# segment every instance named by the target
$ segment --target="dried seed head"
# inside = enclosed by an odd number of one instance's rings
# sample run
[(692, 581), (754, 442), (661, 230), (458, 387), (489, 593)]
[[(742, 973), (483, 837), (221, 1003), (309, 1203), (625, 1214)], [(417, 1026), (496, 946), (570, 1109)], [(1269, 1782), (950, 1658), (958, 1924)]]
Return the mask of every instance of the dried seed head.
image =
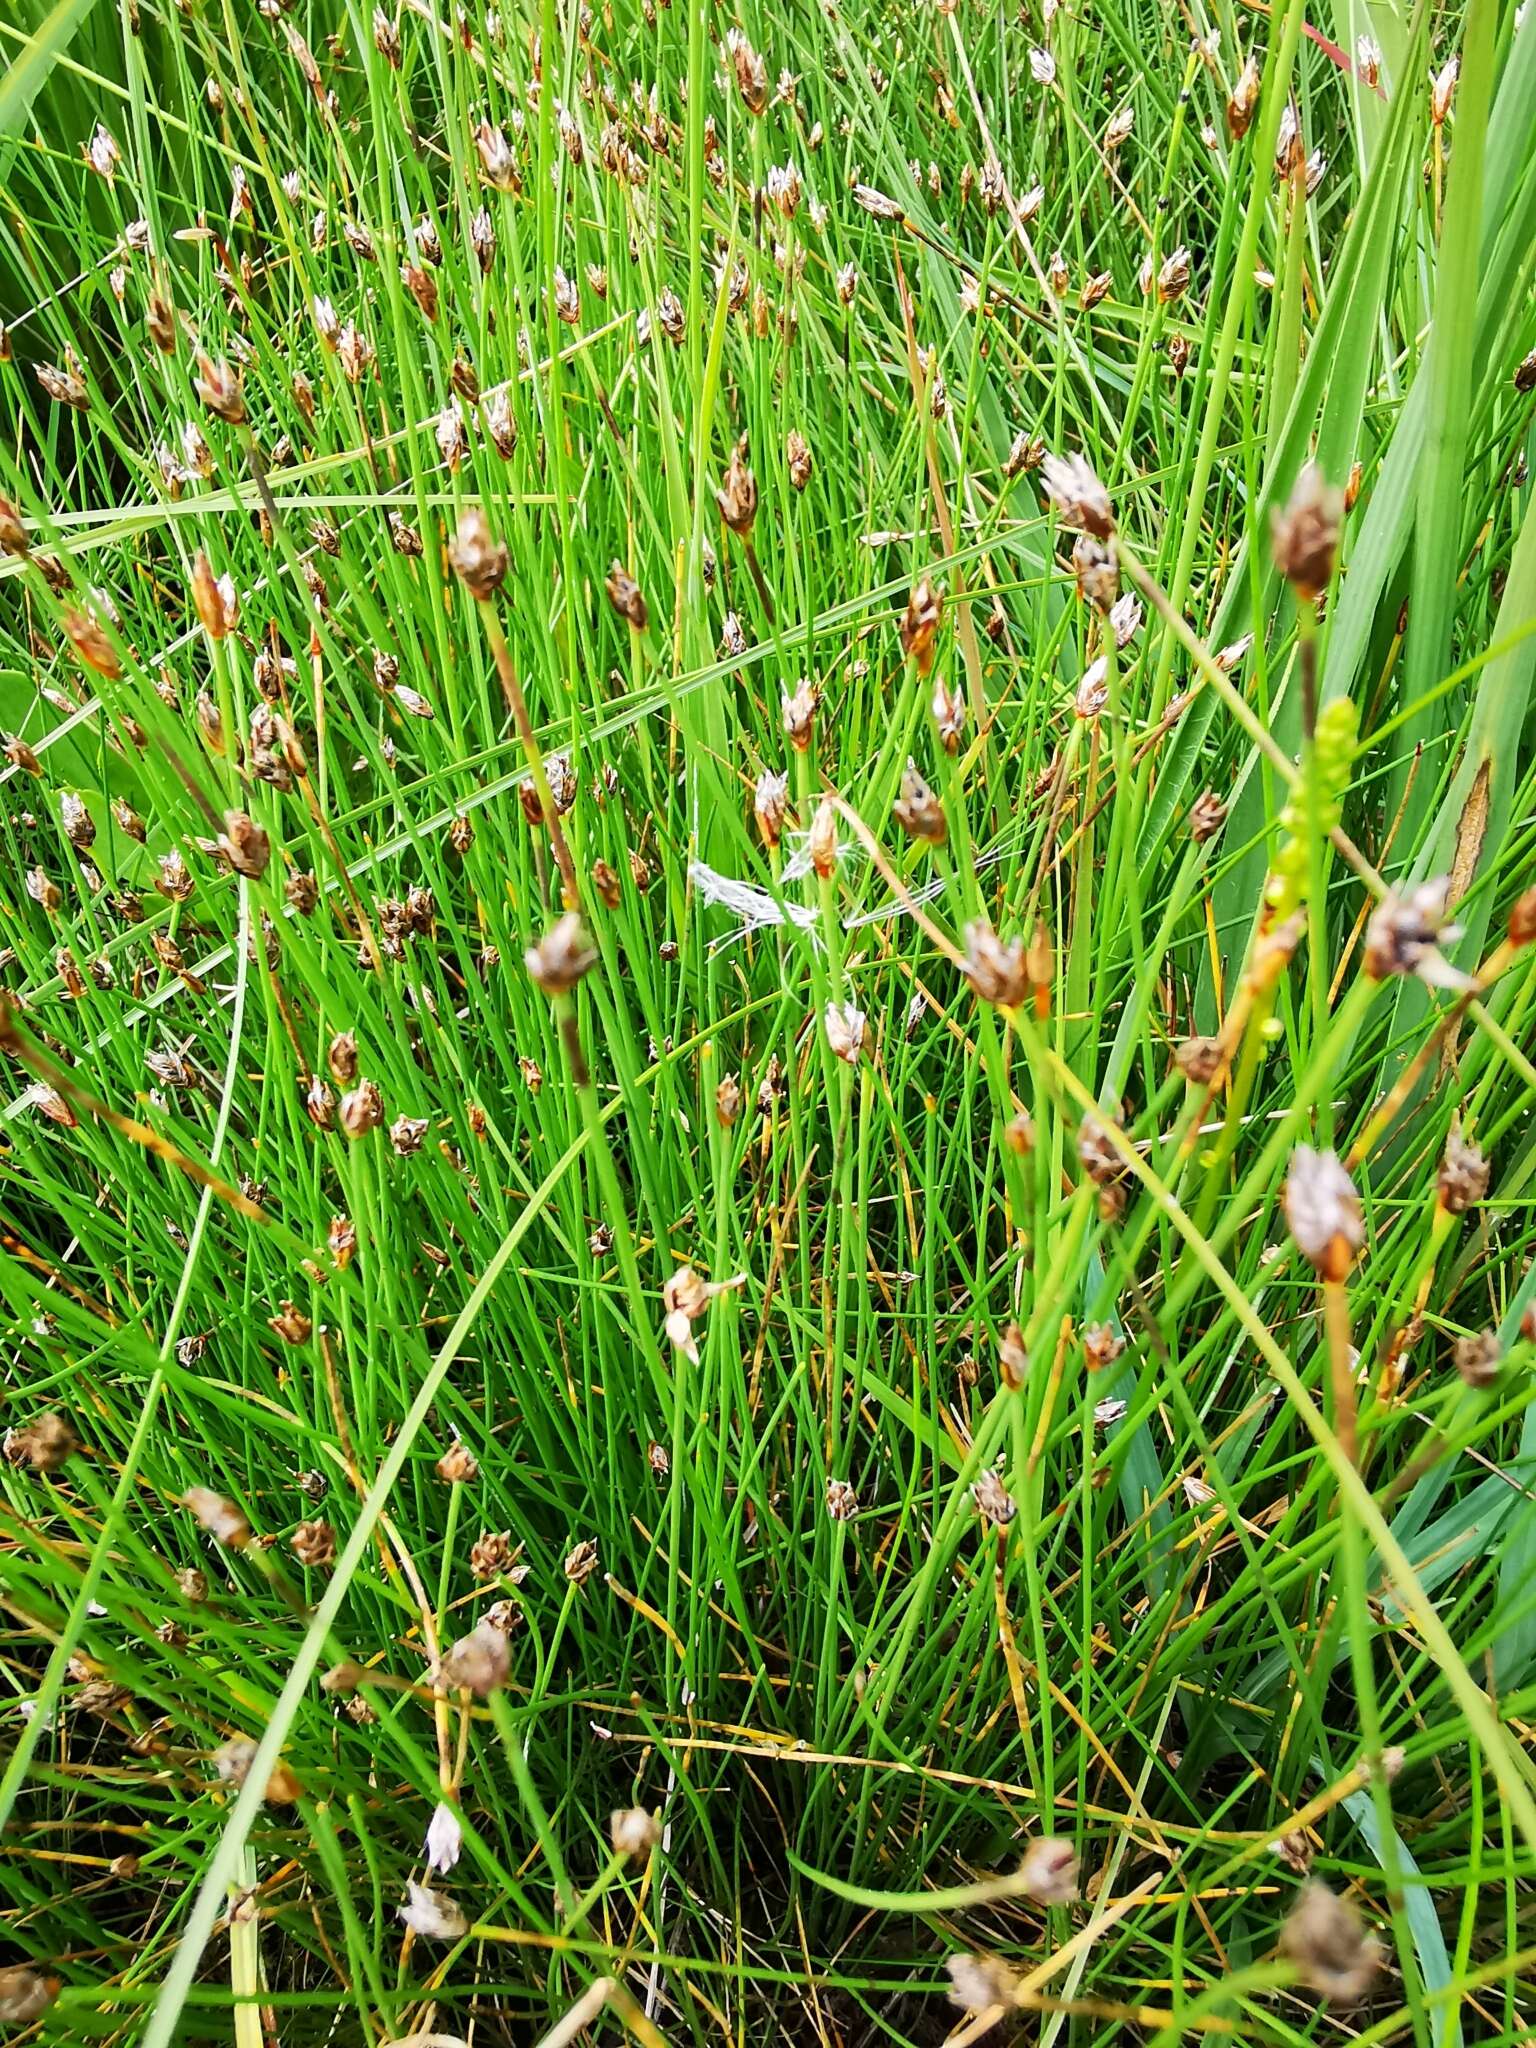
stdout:
[(27, 1967), (15, 1965), (0, 1968), (0, 2024), (19, 2027), (29, 2025), (41, 2017), (58, 1995), (60, 1980), (55, 1977), (46, 1977)]
[(982, 1520), (998, 1528), (1006, 1527), (1014, 1518), (1017, 1512), (1017, 1504), (1002, 1482), (996, 1471), (989, 1467), (982, 1472), (971, 1488), (973, 1502)]
[(1273, 515), (1272, 542), (1275, 565), (1303, 602), (1315, 602), (1325, 594), (1332, 577), (1344, 507), (1342, 490), (1327, 483), (1316, 463), (1308, 463), (1299, 474), (1284, 510)]
[(613, 1811), (610, 1817), (610, 1838), (614, 1851), (619, 1855), (632, 1860), (638, 1860), (648, 1856), (661, 1843), (662, 1831), (658, 1818), (641, 1807)]
[(42, 774), (42, 763), (36, 752), (27, 741), (18, 735), (11, 734), (0, 745), (0, 751), (12, 766), (38, 776)]
[(810, 748), (819, 700), (819, 691), (809, 678), (802, 677), (792, 695), (786, 691), (782, 697), (782, 713), (784, 728), (791, 745), (796, 751), (805, 752)]
[(48, 1411), (41, 1414), (24, 1427), (8, 1431), (4, 1440), (4, 1459), (12, 1466), (26, 1466), (37, 1472), (52, 1473), (60, 1470), (81, 1447), (78, 1437), (67, 1419), (57, 1412)]
[(787, 792), (787, 776), (765, 769), (758, 777), (754, 792), (754, 810), (759, 832), (765, 847), (772, 850), (780, 844), (786, 814)]
[(1046, 449), (1043, 439), (1021, 431), (1015, 437), (1004, 460), (1003, 471), (1005, 478), (1011, 480), (1022, 474), (1039, 468), (1045, 459)]
[(716, 494), (721, 517), (731, 531), (744, 538), (750, 537), (757, 513), (758, 495), (756, 480), (746, 462), (746, 436), (735, 444), (724, 478)]
[(570, 1583), (580, 1587), (598, 1570), (599, 1556), (597, 1543), (589, 1538), (580, 1541), (568, 1552), (563, 1565), (564, 1576)]
[(811, 480), (814, 464), (810, 448), (803, 435), (797, 429), (791, 429), (786, 438), (786, 462), (790, 484), (798, 491), (803, 491)]
[[(399, 1916), (411, 1932), (426, 1940), (456, 1941), (468, 1932), (469, 1923), (457, 1904), (446, 1893), (408, 1879), (406, 1903), (398, 1909)], [(471, 1690), (482, 1690), (472, 1686)]]
[(509, 558), (505, 545), (494, 539), (483, 513), (477, 508), (472, 508), (463, 515), (449, 551), (450, 566), (473, 597), (480, 601), (490, 601), (508, 574)]
[(0, 553), (24, 559), (29, 552), (30, 544), (27, 529), (17, 508), (9, 498), (0, 493)]
[(199, 549), (194, 559), (192, 574), (192, 595), (199, 618), (210, 638), (217, 640), (227, 637), (237, 622), (239, 609), (237, 596), (233, 582), (229, 576), (215, 577), (206, 553)]
[(223, 359), (215, 360), (200, 352), (198, 356), (194, 387), (199, 398), (207, 409), (230, 425), (241, 425), (246, 419), (241, 373)]
[(217, 842), (218, 851), (238, 874), (257, 880), (265, 873), (272, 857), (268, 834), (246, 812), (229, 810), (224, 816), (223, 827)]
[(1436, 128), (1443, 126), (1449, 115), (1459, 75), (1459, 55), (1452, 55), (1438, 73), (1433, 75), (1431, 81), (1431, 120)]
[(1015, 2002), (1018, 1980), (1001, 1960), (988, 1956), (956, 1953), (947, 1957), (946, 1966), (951, 1982), (950, 2001), (964, 2011), (981, 2013), (998, 2006), (1010, 2006)]
[(825, 1498), (826, 1508), (829, 1518), (835, 1522), (847, 1522), (857, 1513), (859, 1503), (855, 1488), (848, 1481), (837, 1478), (830, 1478), (827, 1483)]
[(340, 1120), (343, 1131), (350, 1140), (357, 1141), (382, 1124), (384, 1115), (383, 1097), (378, 1084), (370, 1079), (364, 1079), (343, 1096), (340, 1105)]
[(296, 1346), (306, 1343), (312, 1335), (312, 1320), (290, 1300), (284, 1300), (280, 1305), (280, 1313), (268, 1319), (268, 1326), (285, 1343)]
[(1019, 1870), (1020, 1881), (1031, 1897), (1043, 1904), (1066, 1904), (1077, 1896), (1079, 1859), (1074, 1845), (1068, 1839), (1051, 1836), (1035, 1836), (1028, 1842)]
[(807, 840), (807, 850), (815, 873), (822, 879), (829, 879), (836, 874), (838, 856), (837, 813), (831, 799), (824, 796), (820, 801), (814, 814)]
[(88, 667), (108, 680), (117, 680), (122, 673), (120, 660), (103, 627), (90, 615), (71, 609), (64, 612), (62, 622), (64, 630), (78, 658)]
[(1460, 1376), (1468, 1386), (1477, 1389), (1485, 1389), (1495, 1384), (1501, 1371), (1503, 1352), (1497, 1333), (1492, 1329), (1458, 1338), (1453, 1348), (1454, 1363)]
[(1126, 1178), (1128, 1169), (1121, 1153), (1114, 1144), (1111, 1135), (1111, 1123), (1102, 1113), (1090, 1111), (1083, 1118), (1077, 1134), (1077, 1148), (1080, 1163), (1086, 1176), (1100, 1187), (1113, 1186)]
[(1191, 261), (1189, 249), (1181, 245), (1164, 260), (1157, 275), (1157, 294), (1160, 301), (1166, 304), (1176, 302), (1188, 288), (1191, 274)]
[(243, 1513), (224, 1497), (206, 1487), (192, 1487), (183, 1497), (183, 1504), (191, 1510), (201, 1527), (221, 1545), (231, 1548), (241, 1548), (250, 1540), (251, 1529)]
[(1364, 961), (1366, 972), (1376, 980), (1398, 975), (1413, 975), (1434, 986), (1462, 988), (1472, 986), (1470, 979), (1449, 966), (1440, 951), (1440, 944), (1453, 942), (1460, 929), (1445, 922), (1450, 879), (1442, 876), (1415, 886), (1405, 896), (1391, 891), (1376, 908), (1367, 927)]
[(739, 1081), (733, 1073), (723, 1078), (716, 1088), (715, 1099), (716, 1118), (723, 1128), (729, 1128), (735, 1124), (741, 1108), (743, 1097)]
[(1366, 1995), (1382, 1961), (1379, 1943), (1366, 1929), (1352, 1901), (1335, 1894), (1319, 1879), (1310, 1879), (1302, 1888), (1282, 1930), (1280, 1945), (1283, 1954), (1296, 1966), (1304, 1982), (1330, 2003), (1353, 2004)]
[(420, 1151), (421, 1145), (429, 1127), (429, 1119), (424, 1117), (414, 1118), (401, 1114), (390, 1126), (389, 1135), (392, 1148), (398, 1156), (410, 1156)]
[(1353, 1181), (1335, 1153), (1301, 1145), (1293, 1153), (1284, 1192), (1284, 1205), (1288, 1227), (1299, 1251), (1325, 1281), (1338, 1283), (1346, 1278), (1365, 1240), (1361, 1205)]
[(1174, 1064), (1187, 1081), (1198, 1086), (1209, 1087), (1215, 1082), (1224, 1065), (1223, 1045), (1220, 1037), (1195, 1035), (1185, 1039), (1175, 1051)]
[(1373, 36), (1362, 34), (1357, 39), (1355, 47), (1355, 72), (1362, 85), (1369, 89), (1375, 89), (1379, 82), (1382, 59), (1381, 48)]
[(501, 1688), (506, 1682), (510, 1671), (511, 1655), (507, 1633), (482, 1620), (473, 1631), (453, 1642), (442, 1655), (437, 1672), (438, 1682), (447, 1690), (467, 1690), (482, 1698)]
[(850, 1002), (840, 1004), (829, 1000), (824, 1015), (824, 1026), (829, 1047), (836, 1057), (851, 1065), (856, 1065), (861, 1057), (865, 1040), (867, 1021), (865, 1014)]
[(618, 560), (614, 559), (610, 565), (605, 582), (605, 589), (610, 604), (617, 615), (626, 621), (636, 632), (644, 632), (648, 624), (648, 607), (638, 584)]
[(300, 1564), (311, 1569), (326, 1569), (334, 1563), (336, 1555), (336, 1542), (335, 1533), (330, 1524), (323, 1520), (299, 1522), (290, 1539), (291, 1548)]
[(1013, 1320), (1005, 1325), (999, 1339), (998, 1354), (1000, 1376), (1005, 1386), (1016, 1391), (1024, 1386), (1028, 1373), (1028, 1353), (1020, 1325)]
[(570, 992), (596, 962), (597, 958), (579, 914), (573, 911), (565, 914), (544, 938), (524, 952), (525, 968), (536, 985), (549, 996)]
[(617, 871), (604, 859), (600, 858), (594, 862), (592, 870), (593, 887), (600, 901), (610, 910), (618, 908), (621, 898), (621, 882)]
[(1094, 472), (1081, 456), (1075, 455), (1065, 459), (1049, 454), (1043, 458), (1042, 476), (1047, 499), (1056, 509), (1064, 525), (1106, 541), (1114, 534), (1114, 513), (1107, 491)]
[(1022, 1003), (1030, 992), (1030, 979), (1026, 967), (1024, 942), (1020, 937), (1003, 942), (985, 920), (975, 920), (964, 927), (965, 957), (963, 971), (973, 990), (981, 999), (999, 1006), (1012, 1008)]
[(942, 617), (944, 600), (942, 592), (927, 576), (921, 577), (911, 592), (900, 626), (900, 637), (903, 653), (912, 659), (920, 676), (926, 677), (931, 671), (936, 653), (936, 638)]
[(1449, 1214), (1460, 1215), (1487, 1195), (1490, 1176), (1489, 1163), (1479, 1148), (1464, 1141), (1454, 1132), (1448, 1139), (1437, 1182), (1438, 1201)]
[(34, 373), (40, 386), (48, 397), (56, 403), (81, 411), (89, 410), (90, 403), (89, 394), (74, 357), (70, 354), (66, 356), (67, 367), (63, 369), (51, 364), (36, 364)]
[(1247, 59), (1227, 103), (1227, 121), (1229, 132), (1234, 140), (1240, 140), (1248, 131), (1258, 104), (1261, 81), (1260, 69), (1251, 54)]
[(1100, 1322), (1085, 1327), (1081, 1336), (1086, 1368), (1091, 1373), (1104, 1370), (1121, 1356), (1125, 1349), (1125, 1343), (1109, 1322)]
[(937, 845), (945, 842), (947, 827), (943, 807), (910, 758), (903, 775), (900, 793), (893, 807), (896, 822), (911, 838)]
[(1203, 844), (1219, 834), (1226, 821), (1229, 806), (1213, 792), (1207, 789), (1196, 801), (1189, 814), (1189, 827), (1191, 838), (1198, 844)]
[(941, 678), (935, 685), (931, 706), (941, 745), (946, 753), (952, 756), (957, 754), (965, 730), (966, 716), (964, 698)]

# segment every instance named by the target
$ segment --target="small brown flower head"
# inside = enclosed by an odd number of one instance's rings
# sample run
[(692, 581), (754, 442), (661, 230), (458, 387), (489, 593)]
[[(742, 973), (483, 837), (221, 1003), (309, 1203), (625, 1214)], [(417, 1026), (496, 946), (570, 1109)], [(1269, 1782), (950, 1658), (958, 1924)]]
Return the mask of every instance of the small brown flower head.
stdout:
[(30, 542), (26, 526), (16, 505), (7, 497), (0, 493), (0, 553), (18, 558), (25, 558), (29, 552)]
[(268, 1327), (285, 1343), (296, 1346), (306, 1343), (312, 1334), (313, 1325), (310, 1317), (298, 1308), (293, 1301), (285, 1299), (281, 1304), (279, 1313), (268, 1319)]
[(1035, 1144), (1035, 1132), (1033, 1120), (1028, 1111), (1021, 1109), (1014, 1113), (1003, 1127), (1003, 1141), (1016, 1156), (1026, 1157), (1033, 1152)]
[(398, 30), (388, 14), (380, 7), (375, 7), (372, 18), (372, 34), (374, 45), (379, 54), (391, 68), (398, 71), (401, 63), (401, 48)]
[(978, 1514), (983, 1521), (999, 1528), (1006, 1527), (1017, 1514), (1017, 1504), (1002, 1482), (996, 1471), (988, 1466), (971, 1486), (972, 1498)]
[(1449, 1138), (1438, 1175), (1437, 1190), (1439, 1203), (1451, 1215), (1461, 1215), (1486, 1196), (1490, 1177), (1489, 1163), (1479, 1148), (1464, 1141), (1454, 1132)]
[(715, 1094), (715, 1108), (717, 1120), (723, 1128), (730, 1128), (736, 1121), (741, 1109), (743, 1099), (742, 1090), (735, 1074), (727, 1074), (718, 1085)]
[(1029, 1359), (1022, 1329), (1016, 1321), (1010, 1321), (1004, 1327), (999, 1338), (998, 1350), (999, 1372), (1004, 1385), (1011, 1390), (1017, 1391), (1023, 1387), (1027, 1380)]
[(78, 658), (88, 667), (109, 681), (121, 677), (122, 670), (119, 658), (103, 627), (91, 616), (73, 609), (64, 611), (62, 622), (64, 630)]
[(1316, 463), (1308, 463), (1299, 474), (1285, 509), (1273, 515), (1272, 546), (1275, 564), (1302, 602), (1315, 602), (1326, 593), (1333, 573), (1344, 506), (1342, 490), (1327, 483)]
[(31, 1423), (8, 1432), (4, 1440), (5, 1461), (15, 1467), (26, 1466), (37, 1472), (52, 1473), (60, 1470), (80, 1448), (79, 1440), (67, 1418), (49, 1410), (37, 1416)]
[(900, 641), (904, 655), (912, 659), (920, 676), (926, 677), (932, 669), (936, 651), (936, 640), (943, 613), (943, 592), (925, 575), (913, 586), (900, 626)]
[(430, 1121), (427, 1117), (414, 1118), (403, 1114), (396, 1118), (390, 1127), (389, 1134), (392, 1149), (400, 1156), (410, 1156), (419, 1152)]
[(183, 1497), (183, 1504), (190, 1509), (200, 1526), (220, 1544), (229, 1548), (241, 1548), (250, 1540), (251, 1529), (243, 1513), (224, 1497), (205, 1487), (192, 1487)]
[(931, 707), (941, 745), (946, 753), (952, 756), (957, 754), (965, 732), (966, 714), (964, 698), (941, 678), (935, 684)]
[(1106, 616), (1114, 606), (1119, 595), (1119, 569), (1118, 554), (1113, 540), (1105, 543), (1088, 534), (1080, 534), (1074, 544), (1071, 558), (1074, 577), (1083, 600)]
[(474, 138), (485, 181), (496, 189), (514, 192), (519, 189), (520, 181), (513, 152), (502, 128), (482, 119), (477, 129)]
[(963, 2011), (980, 2013), (996, 2007), (1008, 2007), (1015, 2003), (1018, 1979), (999, 1958), (957, 1952), (948, 1957), (946, 1967), (951, 1983), (950, 2000)]
[(859, 1506), (856, 1490), (848, 1481), (832, 1477), (827, 1483), (825, 1499), (828, 1516), (835, 1522), (846, 1522), (856, 1514)]
[(1203, 844), (1218, 835), (1226, 822), (1229, 807), (1214, 791), (1206, 790), (1197, 799), (1189, 814), (1189, 832), (1196, 844)]
[(470, 1554), (470, 1565), (475, 1578), (484, 1581), (498, 1578), (510, 1568), (517, 1558), (518, 1548), (511, 1542), (510, 1531), (489, 1531), (483, 1532), (473, 1545)]
[(585, 1539), (580, 1541), (568, 1552), (563, 1565), (564, 1576), (571, 1584), (580, 1587), (597, 1571), (599, 1562), (598, 1546), (595, 1540)]
[(1196, 1035), (1183, 1040), (1174, 1054), (1174, 1064), (1187, 1081), (1202, 1087), (1208, 1087), (1215, 1082), (1224, 1064), (1223, 1046), (1219, 1037)]
[(1003, 476), (1010, 481), (1020, 475), (1039, 468), (1045, 459), (1046, 450), (1044, 440), (1021, 431), (1015, 437), (1003, 462)]
[(257, 880), (265, 873), (272, 857), (268, 834), (244, 811), (225, 812), (223, 827), (217, 843), (218, 849), (236, 873)]
[(95, 823), (81, 798), (72, 791), (61, 792), (59, 800), (59, 812), (61, 828), (70, 845), (80, 852), (88, 851), (96, 839)]
[(1282, 1835), (1270, 1845), (1273, 1853), (1277, 1854), (1288, 1867), (1299, 1875), (1305, 1876), (1310, 1872), (1314, 1857), (1314, 1846), (1310, 1836), (1305, 1829), (1294, 1829)]
[(1102, 541), (1109, 541), (1115, 530), (1114, 514), (1107, 490), (1090, 466), (1078, 454), (1065, 459), (1052, 455), (1045, 455), (1042, 466), (1042, 476), (1047, 499), (1056, 509), (1064, 525), (1091, 535)]
[(1496, 1383), (1502, 1366), (1503, 1352), (1497, 1333), (1490, 1329), (1456, 1339), (1453, 1356), (1457, 1372), (1468, 1386), (1477, 1389), (1486, 1389)]
[(790, 484), (798, 491), (802, 491), (809, 485), (814, 469), (814, 462), (811, 450), (803, 435), (796, 429), (791, 429), (786, 439), (786, 463)]
[(342, 1097), (340, 1108), (341, 1127), (348, 1138), (355, 1141), (382, 1125), (384, 1114), (382, 1093), (377, 1083), (365, 1078)]
[(600, 901), (610, 910), (618, 908), (621, 900), (621, 881), (617, 872), (607, 860), (600, 858), (594, 862), (592, 870), (593, 887)]
[(327, 1245), (332, 1259), (338, 1270), (345, 1270), (355, 1255), (357, 1242), (356, 1228), (349, 1216), (339, 1213), (332, 1216), (327, 1233)]
[(747, 111), (755, 115), (763, 114), (768, 101), (768, 80), (765, 62), (740, 30), (732, 27), (726, 34), (725, 49), (732, 66), (738, 92)]
[(807, 851), (814, 871), (820, 879), (831, 879), (836, 873), (839, 854), (836, 810), (830, 798), (824, 796), (817, 806), (807, 838)]
[(232, 579), (228, 575), (216, 577), (205, 552), (199, 549), (194, 559), (192, 574), (192, 595), (199, 618), (210, 638), (217, 640), (227, 637), (238, 621), (238, 599)]
[(1188, 288), (1191, 274), (1191, 260), (1189, 250), (1182, 245), (1166, 258), (1159, 270), (1157, 278), (1157, 294), (1160, 301), (1166, 304), (1176, 302)]
[(1364, 960), (1366, 972), (1374, 979), (1413, 975), (1434, 986), (1469, 987), (1469, 979), (1450, 967), (1439, 950), (1442, 943), (1451, 943), (1459, 934), (1457, 927), (1445, 923), (1450, 877), (1439, 877), (1419, 884), (1403, 895), (1391, 891), (1376, 908), (1367, 927)]
[(0, 1969), (0, 2025), (19, 2027), (29, 2025), (41, 2017), (58, 1995), (60, 1980), (55, 1977), (46, 1977), (24, 1966), (14, 1965)]
[(1513, 379), (1516, 392), (1523, 396), (1536, 389), (1536, 349), (1532, 349), (1521, 361), (1516, 368)]
[(918, 771), (914, 762), (909, 760), (903, 775), (900, 793), (893, 807), (896, 822), (912, 839), (937, 845), (944, 843), (947, 835), (947, 825), (943, 808), (932, 790)]
[(1325, 1281), (1337, 1283), (1345, 1280), (1365, 1239), (1360, 1199), (1351, 1178), (1335, 1153), (1300, 1145), (1293, 1154), (1284, 1191), (1284, 1204), (1288, 1227), (1299, 1251)]
[(857, 293), (858, 283), (858, 271), (855, 263), (849, 262), (841, 267), (836, 274), (835, 285), (840, 302), (846, 307), (851, 305)]
[(199, 352), (194, 383), (197, 395), (207, 409), (230, 425), (240, 425), (246, 421), (241, 373), (224, 360), (215, 360)]
[(1434, 74), (1431, 80), (1431, 120), (1436, 129), (1443, 126), (1449, 115), (1454, 94), (1459, 77), (1460, 56), (1452, 55), (1438, 73)]
[(1371, 91), (1378, 86), (1382, 62), (1382, 50), (1375, 38), (1367, 34), (1361, 34), (1356, 40), (1354, 60), (1355, 72), (1362, 85)]
[(648, 607), (638, 584), (618, 560), (614, 559), (610, 565), (605, 582), (605, 589), (609, 602), (616, 614), (638, 632), (644, 632), (648, 624)]
[(357, 1040), (351, 1031), (334, 1034), (327, 1049), (327, 1066), (332, 1077), (341, 1087), (349, 1086), (356, 1079), (359, 1068)]
[(317, 1129), (329, 1130), (334, 1127), (335, 1097), (320, 1075), (316, 1074), (311, 1077), (306, 1090), (305, 1099), (305, 1112)]
[(510, 564), (504, 543), (495, 539), (480, 509), (472, 505), (459, 522), (459, 530), (449, 545), (449, 565), (469, 595), (485, 605), (503, 587)]
[(734, 446), (726, 473), (716, 494), (722, 520), (731, 531), (744, 538), (750, 538), (757, 512), (758, 494), (756, 480), (746, 461), (746, 438), (744, 435)]
[(1085, 1365), (1089, 1372), (1102, 1371), (1117, 1360), (1125, 1350), (1124, 1340), (1117, 1335), (1112, 1324), (1102, 1322), (1086, 1326), (1082, 1334), (1082, 1341)]
[(850, 1002), (840, 1003), (829, 1001), (824, 1014), (824, 1026), (829, 1047), (836, 1057), (851, 1065), (857, 1065), (863, 1053), (867, 1026), (866, 1014)]
[(66, 1099), (45, 1083), (39, 1082), (32, 1085), (24, 1099), (41, 1117), (63, 1129), (77, 1129), (80, 1121)]
[(207, 1601), (209, 1593), (209, 1584), (204, 1573), (194, 1568), (181, 1570), (176, 1576), (176, 1584), (182, 1598), (192, 1605), (199, 1605)]
[(335, 1532), (329, 1523), (323, 1520), (300, 1522), (295, 1528), (290, 1539), (290, 1545), (299, 1563), (309, 1569), (325, 1569), (334, 1564), (336, 1553)]
[(579, 913), (573, 911), (566, 913), (543, 939), (524, 952), (524, 964), (529, 976), (546, 995), (555, 996), (569, 992), (590, 971), (598, 957), (589, 939)]
[(66, 357), (66, 369), (44, 363), (35, 366), (35, 375), (39, 384), (47, 396), (55, 402), (80, 411), (88, 410), (90, 405), (89, 393), (79, 370), (79, 366), (71, 352)]
[(479, 1477), (479, 1465), (474, 1456), (461, 1438), (455, 1438), (436, 1464), (437, 1475), (446, 1483), (455, 1484), (471, 1484)]
[(1509, 914), (1507, 929), (1509, 943), (1515, 947), (1522, 947), (1536, 941), (1536, 885), (1525, 891), (1518, 897)]
[(1079, 1861), (1075, 1846), (1068, 1839), (1050, 1836), (1035, 1836), (1028, 1841), (1019, 1871), (1020, 1881), (1030, 1896), (1040, 1903), (1051, 1905), (1068, 1903), (1077, 1896)]
[(1382, 1961), (1379, 1943), (1366, 1929), (1353, 1902), (1336, 1894), (1315, 1877), (1303, 1885), (1281, 1933), (1280, 1951), (1295, 1965), (1303, 1981), (1329, 2003), (1351, 2005), (1367, 1993)]
[(637, 1861), (646, 1857), (659, 1845), (662, 1837), (661, 1825), (656, 1816), (641, 1807), (613, 1811), (610, 1817), (610, 1839), (615, 1853), (628, 1859)]
[(754, 792), (754, 812), (760, 835), (765, 847), (772, 850), (780, 844), (786, 815), (787, 793), (787, 778), (784, 774), (765, 769), (758, 777)]
[(63, 902), (63, 892), (40, 866), (26, 870), (24, 881), (25, 893), (49, 914), (57, 913)]
[(509, 1634), (483, 1619), (474, 1630), (450, 1644), (440, 1659), (437, 1675), (438, 1682), (447, 1690), (467, 1690), (480, 1697), (488, 1696), (506, 1683), (511, 1667)]
[(978, 919), (968, 924), (964, 930), (965, 958), (963, 971), (973, 990), (983, 1000), (1008, 1009), (1021, 1004), (1029, 993), (1030, 983), (1025, 960), (1025, 944), (1019, 937), (1003, 942), (986, 921)]
[(803, 752), (809, 750), (814, 730), (815, 717), (819, 702), (819, 691), (809, 678), (801, 678), (793, 694), (785, 691), (782, 696), (782, 716), (784, 728), (791, 745), (796, 751)]
[(42, 762), (33, 747), (19, 735), (13, 734), (6, 737), (0, 745), (0, 751), (12, 767), (38, 776), (43, 775)]
[(1110, 1122), (1101, 1113), (1090, 1111), (1083, 1118), (1077, 1134), (1077, 1148), (1080, 1163), (1086, 1176), (1099, 1187), (1112, 1186), (1124, 1180), (1128, 1170), (1121, 1153), (1112, 1140)]
[(1258, 104), (1261, 80), (1259, 68), (1254, 58), (1249, 55), (1228, 100), (1227, 107), (1227, 121), (1229, 132), (1234, 140), (1240, 140), (1248, 131)]

